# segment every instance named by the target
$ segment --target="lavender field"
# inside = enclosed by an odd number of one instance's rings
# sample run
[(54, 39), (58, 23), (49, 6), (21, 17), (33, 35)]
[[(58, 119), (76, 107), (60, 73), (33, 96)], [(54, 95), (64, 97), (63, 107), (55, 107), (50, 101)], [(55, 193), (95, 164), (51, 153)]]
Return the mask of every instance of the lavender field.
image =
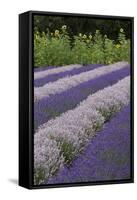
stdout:
[(121, 61), (111, 64), (90, 64), (86, 65), (78, 64), (54, 67), (40, 68), (34, 70), (34, 184), (36, 185), (45, 184), (86, 182), (90, 182), (106, 180), (117, 180), (130, 178), (130, 64), (125, 61)]

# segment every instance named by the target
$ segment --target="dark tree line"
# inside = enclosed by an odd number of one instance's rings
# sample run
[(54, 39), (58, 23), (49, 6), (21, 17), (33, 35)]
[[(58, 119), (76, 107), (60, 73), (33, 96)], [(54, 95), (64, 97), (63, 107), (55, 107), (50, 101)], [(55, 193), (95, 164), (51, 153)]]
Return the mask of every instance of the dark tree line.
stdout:
[(106, 34), (109, 38), (114, 40), (117, 38), (120, 28), (123, 28), (126, 36), (126, 38), (130, 38), (131, 30), (131, 24), (130, 20), (125, 20), (119, 19), (121, 20), (115, 19), (97, 19), (80, 17), (76, 17), (52, 16), (48, 16), (36, 15), (34, 18), (34, 29), (39, 31), (42, 32), (49, 32), (47, 31), (53, 32), (57, 29), (59, 30), (62, 26), (63, 25), (67, 25), (67, 30), (70, 36), (75, 35), (79, 34), (77, 33), (90, 34), (94, 34), (96, 30), (100, 30), (100, 32), (104, 35)]

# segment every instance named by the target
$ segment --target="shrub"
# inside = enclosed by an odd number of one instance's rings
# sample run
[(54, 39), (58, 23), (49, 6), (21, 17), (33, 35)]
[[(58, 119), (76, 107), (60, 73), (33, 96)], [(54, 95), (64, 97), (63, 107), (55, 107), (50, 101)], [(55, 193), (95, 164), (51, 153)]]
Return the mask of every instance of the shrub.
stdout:
[(125, 34), (123, 28), (120, 29), (118, 37), (116, 41), (110, 40), (106, 35), (102, 36), (99, 30), (96, 30), (94, 35), (83, 34), (79, 33), (79, 35), (70, 37), (68, 36), (66, 24), (65, 26), (64, 24), (60, 30), (55, 30), (54, 33), (49, 33), (51, 32), (45, 33), (46, 32), (41, 33), (35, 30), (34, 37), (34, 67), (45, 66), (58, 66), (67, 65), (75, 63), (80, 64), (95, 64), (99, 63), (104, 64), (102, 63), (110, 64), (117, 61), (124, 60), (130, 62), (130, 40), (125, 38)]

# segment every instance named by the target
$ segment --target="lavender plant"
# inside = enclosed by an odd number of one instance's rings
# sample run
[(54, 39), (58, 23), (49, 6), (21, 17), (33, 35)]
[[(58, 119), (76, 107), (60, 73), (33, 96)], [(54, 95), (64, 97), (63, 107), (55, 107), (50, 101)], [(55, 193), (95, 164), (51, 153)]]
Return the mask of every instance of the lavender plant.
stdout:
[(34, 75), (34, 80), (45, 77), (50, 75), (57, 74), (61, 72), (66, 72), (70, 71), (74, 69), (78, 69), (84, 66), (80, 65), (78, 65), (74, 64), (76, 65), (72, 65), (64, 66), (60, 67), (46, 70), (44, 71), (35, 72)]
[[(92, 79), (88, 81), (82, 83), (75, 87), (73, 87), (59, 94), (56, 94), (51, 96), (47, 98), (46, 97), (37, 102), (34, 103), (34, 117), (35, 131), (38, 127), (38, 126), (46, 122), (52, 118), (54, 118), (58, 116), (62, 113), (74, 108), (83, 100), (87, 98), (87, 96), (96, 92), (99, 90), (103, 89), (108, 86), (112, 85), (126, 76), (130, 75), (130, 68), (127, 64), (127, 67), (124, 68), (99, 77), (95, 79)], [(54, 78), (54, 74), (52, 77)]]
[(48, 97), (51, 95), (58, 93), (60, 93), (66, 90), (76, 86), (83, 82), (99, 77), (99, 76), (107, 74), (114, 71), (122, 68), (127, 67), (128, 62), (120, 62), (107, 66), (101, 67), (97, 69), (92, 70), (87, 72), (84, 72), (78, 75), (75, 75), (71, 77), (67, 77), (60, 79), (57, 81), (53, 83), (49, 83), (41, 87), (35, 88), (34, 89), (34, 101), (38, 101), (44, 97)]
[(44, 138), (44, 140), (42, 143), (41, 139), (43, 138), (39, 138), (37, 134), (35, 137), (34, 144), (34, 184), (37, 185), (42, 183), (43, 181), (48, 180), (51, 175), (55, 174), (58, 168), (62, 166), (64, 160), (62, 155), (60, 153), (60, 149), (59, 149), (55, 140), (52, 140), (48, 138)]
[(130, 178), (130, 140), (130, 105), (128, 105), (119, 112), (116, 115), (110, 122), (105, 124), (104, 128), (99, 132), (97, 136), (89, 141), (85, 150), (79, 157), (75, 159), (70, 167), (64, 166), (58, 173), (58, 174), (52, 177), (48, 180), (48, 184), (64, 183), (79, 182), (100, 181), (126, 179)]
[[(84, 147), (88, 140), (92, 138), (97, 132), (97, 131), (101, 129), (103, 125), (106, 120), (111, 117), (129, 103), (130, 99), (130, 78), (126, 77), (114, 85), (106, 88), (91, 95), (85, 100), (78, 105), (75, 109), (67, 111), (55, 119), (51, 119), (46, 123), (39, 127), (34, 136), (34, 151), (35, 163), (37, 163), (35, 166), (35, 173), (38, 174), (36, 180), (39, 184), (44, 178), (46, 179), (51, 176), (54, 172), (62, 166), (62, 159), (64, 158), (65, 163), (71, 162), (74, 157), (82, 151)], [(51, 143), (48, 141), (54, 141), (53, 144)], [(57, 151), (57, 155), (53, 153)], [(52, 145), (49, 148), (48, 144)], [(52, 150), (52, 146), (53, 145), (53, 152)]]
[[(39, 75), (41, 74), (37, 75), (38, 72), (34, 72), (34, 87), (39, 87), (44, 85), (49, 82), (53, 82), (59, 80), (57, 79), (63, 78), (67, 76), (73, 76), (71, 75), (81, 74), (79, 73), (84, 72), (92, 70), (101, 66), (103, 66), (103, 64), (94, 64), (90, 65), (92, 64), (84, 66), (82, 65), (69, 65), (64, 67), (60, 67), (65, 69), (64, 70), (60, 72), (56, 71), (56, 73), (54, 73), (53, 69), (52, 71), (52, 67), (51, 67), (47, 70), (43, 70), (39, 72), (44, 72), (44, 73), (45, 75), (46, 76), (42, 75), (40, 79), (40, 77)], [(50, 71), (50, 68), (53, 73), (49, 73), (49, 74), (47, 73), (49, 72), (45, 73), (47, 71)], [(71, 66), (74, 66), (73, 70), (69, 69), (69, 67), (71, 68)], [(78, 66), (80, 67), (74, 67), (77, 66)], [(38, 77), (39, 77), (39, 78), (35, 78)], [(65, 70), (66, 69), (68, 70)]]

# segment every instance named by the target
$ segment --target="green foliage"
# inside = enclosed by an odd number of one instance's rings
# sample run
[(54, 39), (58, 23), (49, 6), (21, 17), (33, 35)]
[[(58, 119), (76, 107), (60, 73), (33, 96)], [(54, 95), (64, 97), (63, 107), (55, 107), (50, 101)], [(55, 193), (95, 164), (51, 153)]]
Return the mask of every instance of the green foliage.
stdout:
[(91, 64), (98, 63), (111, 64), (111, 63), (123, 60), (130, 62), (130, 40), (125, 38), (125, 34), (123, 29), (121, 28), (119, 32), (118, 37), (115, 41), (108, 38), (107, 35), (102, 35), (98, 29), (93, 36), (90, 34), (84, 34), (80, 33), (76, 36), (73, 36), (73, 39), (69, 37), (67, 30), (67, 26), (63, 25), (60, 29), (53, 32), (47, 31), (46, 33), (44, 32), (41, 33), (35, 30), (34, 37), (34, 67), (45, 66), (59, 66), (71, 64), (75, 63), (80, 64)]
[(103, 42), (103, 38), (102, 35), (101, 35), (99, 30), (96, 30), (95, 35), (93, 39), (94, 39), (93, 47), (92, 48), (92, 53), (91, 51), (92, 55), (92, 63), (105, 63), (104, 56)]
[(118, 53), (119, 59), (122, 60), (126, 60), (130, 62), (130, 40), (128, 40), (130, 39), (126, 40), (124, 31), (121, 27), (120, 32), (118, 37), (118, 41), (120, 46)]
[(50, 33), (50, 36), (49, 33), (45, 34), (44, 31), (41, 35), (38, 31), (34, 35), (34, 64), (35, 66), (39, 66), (46, 65), (46, 66), (53, 65), (62, 65), (69, 64), (70, 60), (70, 53), (71, 53), (70, 49), (70, 45), (69, 38), (63, 29), (61, 33), (57, 30), (56, 29), (54, 33)]
[(40, 169), (37, 169), (37, 174), (35, 171), (34, 174), (34, 184), (37, 185), (38, 185), (45, 180), (45, 172), (42, 168), (38, 168)]
[(59, 141), (59, 145), (60, 147), (61, 153), (63, 156), (65, 160), (66, 165), (67, 164), (70, 164), (74, 158), (75, 156), (75, 149), (73, 145), (72, 144), (62, 140), (63, 141)]
[(112, 40), (108, 39), (106, 35), (104, 37), (104, 59), (106, 64), (109, 64), (115, 62), (115, 49), (114, 42)]
[(116, 40), (118, 36), (118, 33), (121, 27), (123, 28), (125, 32), (126, 38), (130, 38), (131, 32), (131, 20), (129, 19), (125, 20), (119, 19), (112, 18), (114, 19), (106, 19), (87, 17), (82, 16), (80, 17), (68, 16), (70, 17), (63, 16), (43, 15), (35, 15), (34, 18), (34, 29), (40, 32), (40, 33), (44, 32), (48, 32), (46, 31), (49, 30), (52, 32), (54, 32), (54, 30), (58, 29), (64, 24), (68, 27), (67, 30), (68, 33), (71, 38), (73, 35), (77, 35), (80, 33), (85, 34), (91, 34), (95, 33), (96, 30), (100, 30), (101, 34), (103, 35), (107, 34), (108, 38), (109, 38), (112, 40)]
[(89, 58), (90, 60), (89, 55), (89, 48), (87, 46), (86, 41), (85, 43), (84, 38), (76, 36), (74, 38), (74, 45), (72, 49), (72, 63), (86, 64), (89, 63)]

